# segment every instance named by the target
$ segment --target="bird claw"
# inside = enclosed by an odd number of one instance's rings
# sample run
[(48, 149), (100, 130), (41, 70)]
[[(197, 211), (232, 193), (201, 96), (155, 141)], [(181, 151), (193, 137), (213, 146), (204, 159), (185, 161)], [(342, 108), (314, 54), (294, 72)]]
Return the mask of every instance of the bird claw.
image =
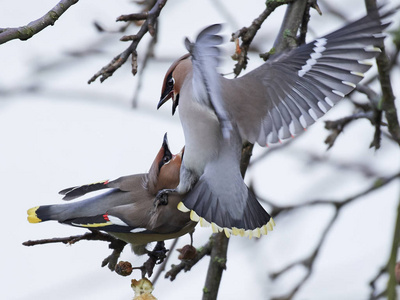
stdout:
[(168, 194), (176, 191), (176, 189), (162, 189), (164, 190), (160, 190), (157, 194), (154, 201), (154, 206), (156, 207), (161, 204), (162, 205), (167, 205), (168, 203)]
[(138, 267), (142, 272), (142, 278), (144, 278), (146, 274), (146, 272), (149, 277), (151, 277), (154, 268), (156, 264), (161, 264), (167, 256), (168, 255), (166, 255), (169, 250), (165, 248), (165, 244), (164, 241), (158, 241), (156, 245), (152, 251), (148, 251), (147, 255), (149, 256), (148, 260), (144, 263), (142, 267)]
[(148, 255), (154, 258), (156, 264), (161, 264), (167, 256), (166, 255), (169, 250), (164, 247), (166, 246), (164, 246), (160, 249), (155, 249), (151, 251)]
[(167, 205), (168, 203), (168, 192), (164, 191), (166, 190), (162, 190), (158, 192), (156, 196), (155, 202), (158, 202), (157, 205), (159, 204), (163, 205)]

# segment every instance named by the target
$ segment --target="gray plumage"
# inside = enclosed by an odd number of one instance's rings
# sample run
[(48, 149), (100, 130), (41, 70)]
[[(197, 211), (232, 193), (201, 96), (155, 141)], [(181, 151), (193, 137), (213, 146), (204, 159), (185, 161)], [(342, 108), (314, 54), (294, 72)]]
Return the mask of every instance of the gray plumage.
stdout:
[(161, 241), (178, 237), (194, 230), (196, 223), (191, 221), (188, 215), (183, 213), (177, 209), (177, 205), (182, 199), (182, 195), (171, 195), (167, 205), (162, 204), (155, 201), (156, 193), (161, 189), (177, 187), (179, 180), (179, 175), (183, 150), (178, 155), (172, 155), (169, 150), (167, 140), (165, 135), (163, 144), (156, 157), (148, 173), (125, 176), (112, 181), (106, 181), (65, 189), (60, 192), (64, 196), (64, 200), (71, 200), (92, 192), (107, 189), (104, 193), (81, 201), (73, 201), (63, 204), (39, 206), (28, 210), (28, 222), (35, 223), (52, 220), (69, 225), (105, 231), (133, 245), (143, 245), (155, 241)]
[[(329, 110), (337, 102), (354, 89), (370, 66), (363, 61), (378, 56), (384, 38), (382, 32), (389, 24), (383, 24), (377, 10), (362, 18), (330, 34), (292, 50), (272, 56), (268, 61), (256, 69), (239, 78), (227, 79), (218, 74), (217, 69), (220, 52), (217, 47), (223, 42), (218, 34), (221, 28), (218, 24), (209, 26), (200, 33), (193, 44), (186, 40), (185, 44), (190, 54), (182, 57), (172, 64), (165, 77), (159, 107), (172, 97), (173, 103), (173, 113), (178, 103), (180, 117), (185, 137), (185, 154), (181, 168), (180, 183), (176, 190), (180, 194), (188, 193), (179, 207), (183, 210), (190, 211), (192, 219), (211, 224), (216, 232), (224, 230), (226, 234), (259, 235), (271, 230), (274, 222), (246, 186), (240, 175), (240, 159), (242, 142), (246, 140), (262, 146), (292, 137), (301, 132)], [(166, 81), (174, 84), (167, 85)]]

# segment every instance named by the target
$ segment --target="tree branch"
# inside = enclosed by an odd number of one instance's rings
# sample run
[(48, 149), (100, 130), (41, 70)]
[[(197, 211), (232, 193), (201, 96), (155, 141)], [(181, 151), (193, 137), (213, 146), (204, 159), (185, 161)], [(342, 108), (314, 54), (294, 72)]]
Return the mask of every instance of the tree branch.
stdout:
[(145, 22), (144, 22), (136, 35), (127, 36), (123, 36), (120, 41), (132, 41), (129, 47), (124, 51), (115, 57), (113, 59), (109, 64), (104, 67), (93, 76), (89, 79), (88, 84), (92, 83), (100, 76), (100, 82), (102, 82), (113, 75), (115, 71), (121, 67), (127, 60), (130, 55), (132, 55), (132, 73), (134, 76), (137, 72), (137, 54), (136, 49), (144, 35), (148, 32), (153, 36), (155, 32), (155, 28), (154, 27), (156, 23), (161, 11), (166, 4), (167, 0), (157, 0), (156, 4), (155, 4), (151, 10), (145, 13), (134, 14), (130, 15), (123, 15), (118, 18), (117, 17), (117, 21), (129, 21), (134, 20), (145, 19)]
[(279, 53), (288, 48), (293, 48), (297, 46), (296, 35), (299, 29), (306, 11), (306, 7), (307, 1), (295, 1), (289, 4), (284, 17), (280, 30), (276, 39), (273, 47), (275, 53)]
[[(386, 53), (384, 45), (382, 45), (380, 54), (376, 59), (378, 70), (379, 75), (379, 79), (382, 91), (382, 96), (381, 109), (385, 112), (386, 118), (388, 122), (388, 128), (390, 133), (395, 141), (400, 145), (400, 128), (396, 107), (394, 102), (395, 98), (393, 93), (390, 76), (391, 62)], [(365, 4), (368, 12), (375, 11), (377, 10), (376, 0), (365, 0)]]
[(257, 195), (257, 199), (258, 198), (272, 207), (271, 214), (276, 216), (283, 212), (287, 213), (288, 212), (300, 208), (316, 205), (331, 205), (338, 209), (340, 209), (346, 205), (372, 192), (385, 186), (390, 183), (394, 180), (400, 178), (400, 173), (396, 173), (392, 175), (384, 177), (377, 177), (373, 184), (365, 190), (353, 195), (348, 197), (342, 201), (336, 200), (328, 200), (330, 199), (323, 200), (319, 200), (319, 199), (307, 202), (294, 205), (280, 206), (265, 199), (263, 199)]
[(396, 287), (398, 284), (396, 278), (395, 270), (397, 259), (398, 251), (400, 244), (400, 196), (399, 201), (397, 209), (397, 214), (396, 223), (394, 229), (394, 234), (392, 244), (391, 251), (387, 265), (387, 271), (389, 274), (389, 278), (387, 288), (387, 296), (389, 300), (393, 300), (397, 299)]
[[(234, 68), (234, 72), (237, 77), (240, 74), (242, 70), (246, 69), (248, 59), (247, 55), (250, 45), (258, 31), (263, 23), (274, 10), (281, 5), (286, 4), (293, 2), (293, 0), (286, 0), (282, 1), (274, 0), (268, 0), (266, 3), (266, 9), (252, 22), (251, 26), (243, 28), (236, 32), (232, 34), (232, 38), (231, 41), (234, 41), (240, 38), (242, 39), (242, 43), (238, 48), (233, 58), (233, 59), (238, 61)], [(297, 2), (302, 2), (301, 0)]]
[(327, 226), (326, 226), (314, 251), (307, 257), (299, 261), (293, 263), (289, 265), (280, 271), (270, 275), (274, 279), (279, 276), (285, 272), (298, 265), (303, 265), (307, 270), (307, 272), (303, 278), (299, 281), (297, 285), (295, 285), (288, 295), (283, 297), (281, 296), (272, 299), (275, 300), (292, 299), (302, 286), (308, 279), (312, 273), (314, 262), (319, 253), (320, 249), (333, 226), (339, 214), (339, 210), (336, 210), (334, 215)]
[(206, 279), (205, 285), (203, 289), (203, 295), (202, 299), (205, 300), (217, 299), (218, 293), (223, 271), (226, 270), (227, 254), (229, 239), (225, 235), (225, 233), (221, 232), (213, 234), (214, 243), (211, 249), (210, 257), (210, 261)]
[(170, 270), (166, 273), (165, 278), (169, 278), (172, 282), (176, 277), (183, 269), (186, 273), (186, 271), (190, 271), (193, 266), (202, 259), (205, 255), (210, 255), (212, 247), (213, 247), (214, 239), (214, 235), (212, 235), (206, 245), (197, 250), (196, 256), (193, 259), (189, 260), (182, 260), (180, 264), (176, 265), (172, 265)]
[[(280, 207), (264, 200), (266, 202), (273, 207), (272, 213), (275, 217), (284, 211), (286, 213), (290, 211), (308, 206), (319, 205), (330, 205), (334, 207), (335, 211), (334, 215), (322, 233), (318, 242), (314, 250), (306, 257), (298, 261), (296, 261), (288, 265), (281, 270), (270, 275), (273, 280), (298, 265), (302, 265), (306, 268), (307, 272), (304, 276), (292, 289), (286, 296), (280, 296), (273, 299), (292, 299), (302, 286), (308, 279), (311, 275), (314, 263), (329, 233), (343, 208), (347, 205), (357, 200), (370, 193), (387, 185), (396, 179), (400, 178), (400, 173), (395, 174), (387, 177), (379, 178), (368, 188), (342, 201), (334, 200), (316, 200), (296, 205)], [(394, 275), (394, 269), (396, 262), (397, 250), (400, 240), (400, 213), (400, 203), (399, 201), (397, 224), (396, 224), (391, 256), (387, 268), (390, 269), (390, 276), (389, 286), (395, 286), (396, 283)]]
[(76, 4), (80, 0), (62, 0), (43, 16), (40, 18), (24, 26), (13, 28), (0, 28), (0, 44), (2, 44), (15, 39), (27, 40), (44, 29), (49, 26), (53, 26), (55, 22), (59, 19), (61, 15), (67, 11), (72, 5)]
[(156, 283), (162, 272), (165, 271), (166, 266), (170, 257), (171, 257), (171, 254), (175, 248), (179, 239), (179, 237), (177, 238), (175, 238), (167, 254), (166, 253), (166, 257), (163, 261), (161, 265), (158, 269), (152, 280), (153, 285), (154, 287)]
[(93, 230), (93, 231), (80, 235), (73, 236), (61, 238), (56, 238), (37, 240), (30, 240), (23, 243), (24, 246), (31, 246), (47, 244), (54, 243), (60, 243), (67, 244), (71, 245), (79, 241), (84, 240), (105, 241), (110, 243), (109, 248), (113, 249), (113, 253), (102, 261), (102, 267), (108, 265), (110, 270), (114, 271), (119, 257), (127, 243), (120, 240), (108, 234), (98, 231)]

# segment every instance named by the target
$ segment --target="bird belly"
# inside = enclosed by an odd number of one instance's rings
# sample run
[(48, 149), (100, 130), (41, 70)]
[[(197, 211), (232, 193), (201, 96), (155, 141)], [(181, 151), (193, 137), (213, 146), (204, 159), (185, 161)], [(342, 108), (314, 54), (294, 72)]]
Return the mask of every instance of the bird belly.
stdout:
[(207, 163), (214, 159), (217, 155), (222, 137), (218, 120), (214, 112), (209, 108), (200, 104), (190, 97), (188, 101), (181, 101), (179, 108), (180, 118), (184, 133), (185, 139), (185, 151), (183, 159), (183, 163), (186, 169), (189, 169), (194, 172), (199, 176), (202, 174)]

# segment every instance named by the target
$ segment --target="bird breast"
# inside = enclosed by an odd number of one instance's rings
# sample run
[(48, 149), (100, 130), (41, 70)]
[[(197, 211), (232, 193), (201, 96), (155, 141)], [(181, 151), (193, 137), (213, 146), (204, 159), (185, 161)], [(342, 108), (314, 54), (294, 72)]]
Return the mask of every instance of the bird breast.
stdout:
[(179, 105), (179, 114), (185, 137), (185, 153), (183, 157), (183, 163), (186, 169), (190, 169), (200, 175), (203, 173), (205, 165), (212, 160), (218, 155), (218, 151), (222, 137), (220, 126), (217, 117), (212, 109), (200, 103), (204, 103), (193, 98), (192, 79), (188, 80), (185, 80), (180, 92)]

